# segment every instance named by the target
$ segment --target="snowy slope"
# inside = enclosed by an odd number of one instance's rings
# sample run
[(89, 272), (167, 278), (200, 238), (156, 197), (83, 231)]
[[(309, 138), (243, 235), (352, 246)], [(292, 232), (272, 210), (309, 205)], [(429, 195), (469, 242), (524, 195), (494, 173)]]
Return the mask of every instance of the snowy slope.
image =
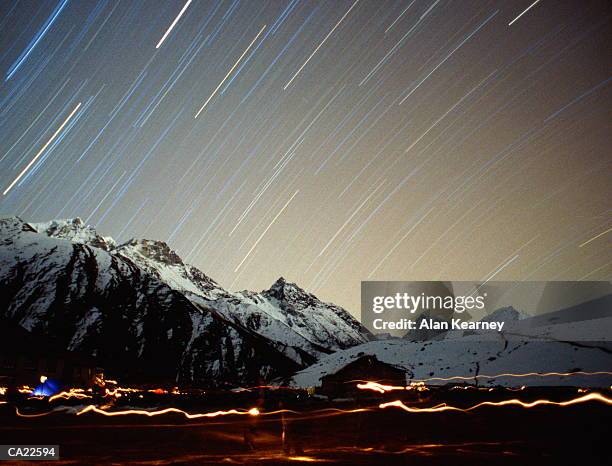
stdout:
[[(423, 342), (412, 342), (398, 339), (371, 342), (326, 356), (317, 363), (297, 373), (290, 382), (294, 385), (302, 387), (319, 386), (322, 376), (335, 372), (356, 358), (370, 354), (387, 363), (405, 367), (408, 381), (412, 379), (444, 378), (457, 376), (494, 375), (507, 373), (552, 372), (564, 373), (578, 371), (594, 372), (599, 371), (612, 371), (612, 342), (608, 341), (612, 324), (612, 316), (601, 319), (571, 323), (571, 327), (565, 324), (530, 329), (532, 335), (486, 333), (465, 335), (455, 334), (453, 338)], [(612, 375), (597, 375), (599, 376), (503, 377), (492, 379), (477, 379), (480, 385), (503, 385), (507, 386), (542, 385), (610, 386), (612, 382)], [(589, 336), (589, 341), (573, 341), (566, 339), (578, 335)], [(443, 384), (448, 382), (436, 380), (429, 383)], [(475, 379), (470, 379), (467, 383), (475, 383)]]
[(271, 326), (269, 331), (265, 330), (265, 325), (259, 325), (259, 331), (264, 332), (270, 338), (280, 338), (286, 335), (287, 329), (315, 345), (325, 349), (333, 351), (355, 345), (369, 340), (369, 332), (344, 309), (329, 303), (324, 303), (313, 295), (304, 291), (295, 284), (286, 281), (281, 277), (270, 288), (259, 293), (244, 291), (231, 295), (239, 300), (239, 304), (232, 300), (228, 299), (228, 314), (238, 315), (244, 313), (261, 316)]
[(38, 232), (48, 236), (68, 240), (75, 243), (81, 244), (85, 244), (109, 251), (115, 247), (116, 243), (112, 238), (99, 235), (93, 227), (85, 224), (82, 219), (78, 217), (74, 219), (60, 220), (54, 220), (42, 223), (32, 223), (28, 224)]
[(183, 263), (181, 259), (166, 243), (159, 241), (133, 239), (113, 249), (113, 254), (118, 255), (130, 261), (142, 269), (154, 275), (178, 291), (193, 293), (208, 298), (212, 298), (222, 291), (216, 282), (196, 268)]
[(213, 280), (194, 267), (187, 265), (163, 242), (144, 240), (132, 240), (118, 247), (112, 252), (129, 260), (153, 274), (173, 288), (181, 292), (195, 303), (208, 307), (228, 321), (256, 333), (277, 343), (279, 349), (286, 348), (286, 352), (299, 363), (310, 363), (323, 354), (364, 342), (369, 340), (369, 332), (364, 328), (345, 310), (332, 304), (322, 302), (296, 285), (281, 278), (269, 289), (259, 293), (247, 291), (231, 292), (224, 289)]

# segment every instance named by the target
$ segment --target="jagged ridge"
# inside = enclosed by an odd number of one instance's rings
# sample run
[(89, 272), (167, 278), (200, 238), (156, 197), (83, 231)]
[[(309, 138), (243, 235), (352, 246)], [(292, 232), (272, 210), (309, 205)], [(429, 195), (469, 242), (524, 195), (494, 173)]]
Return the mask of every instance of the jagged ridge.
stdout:
[(3, 298), (0, 308), (0, 319), (8, 319), (31, 331), (53, 336), (68, 348), (92, 354), (125, 374), (145, 373), (162, 379), (173, 378), (180, 382), (204, 385), (255, 383), (288, 374), (315, 361), (320, 355), (367, 341), (370, 334), (342, 308), (319, 301), (316, 297), (281, 279), (263, 293), (228, 292), (198, 269), (185, 264), (168, 245), (160, 241), (134, 240), (118, 245), (112, 238), (104, 237), (78, 219), (28, 224), (18, 218), (0, 219), (0, 288)]

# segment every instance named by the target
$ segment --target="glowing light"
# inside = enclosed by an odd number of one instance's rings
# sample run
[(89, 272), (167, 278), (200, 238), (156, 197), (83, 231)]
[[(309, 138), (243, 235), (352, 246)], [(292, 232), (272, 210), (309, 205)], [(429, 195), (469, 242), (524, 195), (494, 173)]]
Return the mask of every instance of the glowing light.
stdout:
[(357, 384), (357, 388), (364, 390), (369, 390), (376, 391), (380, 393), (384, 393), (388, 391), (400, 390), (404, 390), (408, 388), (403, 386), (396, 386), (386, 385), (375, 382), (369, 382), (362, 384)]
[(116, 387), (116, 388), (112, 390), (107, 388), (106, 390), (105, 388), (105, 396), (115, 397), (118, 398), (122, 396), (122, 393), (138, 393), (142, 392), (142, 390), (133, 388), (125, 387), (127, 388), (121, 387)]
[(16, 406), (15, 410), (18, 417), (27, 418), (36, 418), (46, 416), (52, 413), (53, 411), (44, 412), (42, 413), (30, 414), (26, 414), (19, 412), (19, 410)]
[(494, 379), (504, 377), (522, 378), (523, 377), (551, 377), (555, 376), (559, 377), (582, 376), (612, 375), (612, 372), (604, 371), (587, 372), (581, 371), (576, 371), (574, 372), (552, 372), (540, 373), (536, 372), (522, 373), (504, 373), (493, 375), (486, 375), (482, 374), (469, 376), (434, 377), (423, 379), (416, 379), (414, 380), (420, 382), (443, 381), (462, 380), (485, 379)]
[(372, 381), (355, 380), (351, 382), (359, 382), (356, 387), (362, 390), (369, 390), (376, 391), (380, 393), (384, 393), (390, 391), (403, 390), (407, 390), (426, 391), (430, 389), (424, 384), (426, 383), (420, 381), (416, 382), (412, 382), (407, 386), (395, 386), (382, 384), (378, 382)]
[(411, 413), (434, 413), (447, 411), (468, 412), (486, 406), (498, 407), (503, 406), (519, 406), (525, 408), (532, 408), (538, 406), (544, 405), (564, 407), (591, 401), (596, 401), (601, 402), (607, 405), (612, 405), (612, 400), (599, 393), (594, 392), (580, 397), (561, 402), (544, 399), (540, 399), (530, 402), (525, 402), (518, 399), (512, 399), (495, 402), (491, 401), (482, 402), (467, 408), (461, 408), (448, 405), (445, 403), (431, 407), (423, 408), (407, 406), (400, 400), (379, 404), (380, 409), (391, 407), (396, 407)]
[[(524, 391), (526, 387), (524, 384), (522, 387), (516, 388), (508, 387), (507, 390), (512, 391)], [(588, 391), (586, 389), (582, 391), (584, 392)], [(491, 390), (492, 390), (492, 388), (488, 389)]]
[(219, 411), (204, 413), (189, 413), (177, 408), (168, 408), (155, 411), (151, 411), (135, 409), (131, 409), (119, 411), (106, 411), (93, 405), (88, 405), (75, 414), (80, 415), (90, 412), (92, 412), (110, 417), (130, 415), (141, 415), (150, 417), (174, 413), (181, 414), (188, 419), (209, 418), (230, 415), (250, 415), (255, 416), (261, 414), (257, 408), (252, 408), (248, 411), (232, 409), (225, 411)]
[(167, 390), (160, 388), (155, 388), (157, 389), (152, 389), (148, 390), (149, 393), (160, 394), (167, 394), (168, 392)]
[[(28, 414), (22, 414), (16, 407), (16, 415), (22, 417), (39, 417), (58, 412), (64, 412), (79, 415), (89, 413), (111, 417), (133, 415), (152, 417), (170, 414), (179, 414), (190, 420), (204, 418), (213, 418), (221, 416), (237, 415), (246, 416), (272, 416), (284, 413), (296, 415), (296, 419), (314, 419), (354, 413), (367, 412), (394, 407), (410, 413), (438, 413), (447, 411), (464, 412), (472, 411), (485, 406), (497, 407), (510, 406), (518, 406), (524, 408), (532, 408), (538, 406), (552, 406), (563, 407), (592, 401), (612, 406), (612, 399), (596, 392), (591, 392), (573, 399), (559, 402), (547, 399), (539, 399), (529, 402), (516, 399), (511, 399), (500, 401), (485, 401), (465, 408), (441, 403), (433, 406), (423, 407), (406, 405), (401, 399), (368, 407), (351, 409), (327, 408), (312, 411), (302, 412), (284, 409), (262, 413), (258, 408), (221, 410), (201, 413), (192, 413), (173, 407), (155, 410), (137, 409), (127, 409), (112, 411), (113, 406), (112, 402), (101, 406), (92, 405), (72, 407), (60, 406), (44, 413)], [(416, 390), (427, 389), (423, 383), (413, 384), (407, 387), (388, 385), (370, 381), (363, 381), (357, 385), (360, 389), (376, 391), (380, 393), (399, 390)], [(49, 401), (74, 398), (79, 399), (91, 398), (91, 389), (74, 388), (48, 398)], [(107, 391), (107, 395), (120, 397), (118, 390), (128, 393), (142, 393), (151, 391), (132, 388), (118, 388), (114, 392)], [(19, 390), (23, 393), (30, 393), (31, 389), (27, 387), (23, 387)], [(493, 390), (490, 388), (470, 387), (475, 390)], [(524, 390), (524, 387), (512, 391)], [(585, 393), (582, 388), (578, 393)]]
[(42, 154), (51, 143), (55, 139), (65, 126), (79, 109), (81, 105), (80, 101), (78, 104), (51, 137), (28, 164), (19, 174), (8, 187), (4, 190), (3, 195), (6, 195), (12, 188), (23, 176), (30, 168)]
[(290, 456), (286, 458), (291, 461), (308, 462), (325, 462), (328, 460), (320, 459), (316, 458), (302, 455), (303, 456)]
[(73, 398), (80, 399), (91, 398), (91, 396), (85, 393), (83, 389), (71, 389), (68, 391), (64, 391), (50, 397), (49, 397), (48, 401), (51, 402), (58, 399), (68, 399)]

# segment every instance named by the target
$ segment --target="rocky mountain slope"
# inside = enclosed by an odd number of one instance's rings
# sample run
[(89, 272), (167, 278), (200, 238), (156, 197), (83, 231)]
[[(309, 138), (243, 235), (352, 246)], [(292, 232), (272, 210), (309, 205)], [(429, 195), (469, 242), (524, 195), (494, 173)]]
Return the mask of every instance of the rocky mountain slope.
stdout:
[(119, 246), (112, 238), (102, 236), (78, 219), (31, 224), (14, 217), (0, 220), (0, 318), (18, 324), (32, 332), (53, 337), (68, 348), (96, 356), (105, 366), (135, 378), (140, 376), (203, 385), (229, 384), (234, 385), (254, 384), (287, 374), (314, 362), (322, 355), (368, 341), (370, 334), (342, 308), (322, 301), (280, 278), (271, 288), (260, 293), (227, 291), (198, 269), (183, 263), (180, 257), (163, 242), (146, 240), (131, 240)]

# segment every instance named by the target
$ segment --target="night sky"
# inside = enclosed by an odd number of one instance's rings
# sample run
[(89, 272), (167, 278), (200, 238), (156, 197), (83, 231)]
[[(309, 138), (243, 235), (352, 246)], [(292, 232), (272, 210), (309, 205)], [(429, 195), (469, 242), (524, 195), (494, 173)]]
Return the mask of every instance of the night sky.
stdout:
[(610, 279), (612, 275), (611, 231), (612, 3), (608, 1), (491, 1), (437, 0), (391, 1), (224, 0), (220, 1), (2, 0), (0, 12), (0, 215), (38, 221), (79, 216), (120, 243), (133, 237), (164, 240), (185, 259), (229, 289), (264, 289), (281, 276), (358, 314), (360, 280)]

